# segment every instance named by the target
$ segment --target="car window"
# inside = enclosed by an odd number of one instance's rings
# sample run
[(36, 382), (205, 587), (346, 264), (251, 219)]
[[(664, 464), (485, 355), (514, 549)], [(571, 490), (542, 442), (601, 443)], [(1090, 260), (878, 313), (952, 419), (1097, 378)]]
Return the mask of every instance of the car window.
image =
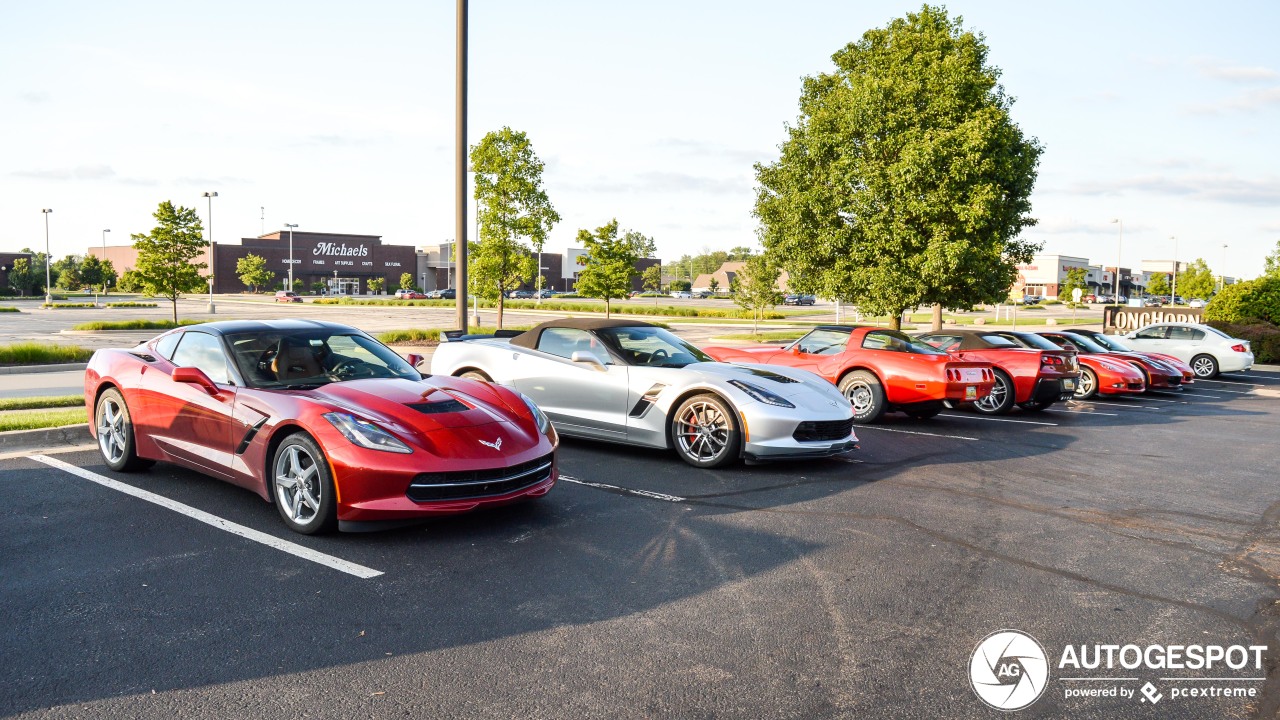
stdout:
[(1031, 333), (999, 333), (998, 335), (1024, 347), (1043, 350), (1062, 350), (1061, 346), (1041, 336)]
[(899, 332), (887, 330), (869, 331), (864, 337), (862, 348), (869, 349), (927, 355), (947, 355), (944, 352)]
[(183, 333), (181, 332), (175, 332), (165, 335), (156, 342), (155, 349), (158, 354), (166, 359), (171, 359), (179, 340)]
[(596, 338), (584, 330), (572, 328), (545, 328), (539, 338), (537, 349), (543, 352), (568, 359), (576, 351), (590, 352), (602, 360), (605, 364), (609, 364), (610, 360), (609, 354)]
[(815, 329), (797, 341), (797, 347), (800, 352), (808, 354), (831, 355), (843, 352), (849, 339), (849, 333), (831, 330)]
[(928, 344), (945, 352), (951, 352), (957, 350), (962, 341), (959, 336), (935, 334), (918, 337), (920, 340)]
[(710, 357), (694, 346), (662, 328), (645, 326), (630, 326), (626, 327), (605, 328), (598, 331), (601, 341), (611, 348), (627, 363), (634, 365), (669, 367), (682, 367), (695, 363), (713, 361)]
[(171, 360), (177, 367), (194, 367), (205, 373), (213, 382), (225, 384), (230, 381), (226, 356), (218, 339), (205, 333), (188, 331), (184, 333)]
[(996, 348), (1019, 348), (1022, 346), (1006, 337), (993, 334), (985, 334), (981, 336), (983, 341)]
[(1172, 340), (1185, 340), (1198, 341), (1204, 339), (1205, 333), (1198, 329), (1181, 326), (1170, 326), (1168, 338)]
[(1165, 339), (1168, 328), (1167, 326), (1155, 326), (1143, 330), (1137, 333), (1135, 337), (1137, 339)]

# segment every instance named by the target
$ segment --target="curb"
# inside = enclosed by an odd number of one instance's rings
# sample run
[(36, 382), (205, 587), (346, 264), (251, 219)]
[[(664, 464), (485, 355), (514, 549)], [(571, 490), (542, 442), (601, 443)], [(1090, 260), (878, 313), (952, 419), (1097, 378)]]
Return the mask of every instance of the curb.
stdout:
[(51, 446), (78, 445), (91, 441), (87, 423), (51, 428), (0, 432), (0, 452), (10, 452), (32, 450), (40, 450)]
[(87, 367), (87, 363), (64, 363), (62, 364), (24, 365), (0, 367), (0, 375), (27, 374), (74, 371), (84, 371)]

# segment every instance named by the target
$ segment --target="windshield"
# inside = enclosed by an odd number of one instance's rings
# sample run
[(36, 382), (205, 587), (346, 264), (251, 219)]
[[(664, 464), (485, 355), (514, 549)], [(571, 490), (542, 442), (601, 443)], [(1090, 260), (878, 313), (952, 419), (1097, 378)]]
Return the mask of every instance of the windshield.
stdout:
[(598, 330), (596, 335), (629, 365), (669, 367), (680, 367), (699, 362), (713, 362), (713, 359), (694, 346), (662, 328), (645, 326), (606, 328)]
[(1111, 351), (1086, 337), (1069, 333), (1063, 333), (1055, 337), (1062, 338), (1069, 345), (1073, 345), (1082, 352), (1091, 353), (1107, 353)]
[(1031, 333), (1024, 333), (1007, 332), (994, 334), (997, 336), (1008, 339), (1017, 344), (1023, 347), (1042, 350), (1060, 350), (1063, 348), (1058, 345), (1041, 336)]
[(1100, 345), (1109, 350), (1117, 352), (1133, 352), (1132, 348), (1127, 346), (1119, 340), (1115, 338), (1103, 335), (1090, 335), (1088, 337)]
[(250, 387), (303, 389), (346, 380), (373, 378), (401, 378), (419, 380), (422, 375), (387, 347), (364, 335), (348, 333), (335, 334), (324, 330), (291, 331), (277, 330), (261, 330), (227, 335), (233, 358)]

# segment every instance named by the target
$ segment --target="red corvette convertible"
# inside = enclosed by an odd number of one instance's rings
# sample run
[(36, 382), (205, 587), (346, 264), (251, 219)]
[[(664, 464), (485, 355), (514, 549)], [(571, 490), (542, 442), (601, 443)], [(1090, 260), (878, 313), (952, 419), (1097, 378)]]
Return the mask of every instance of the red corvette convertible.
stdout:
[[(1081, 368), (1081, 374), (1074, 396), (1076, 400), (1085, 400), (1099, 394), (1108, 395), (1121, 395), (1141, 393), (1145, 390), (1145, 382), (1141, 373), (1129, 363), (1108, 357), (1104, 354), (1083, 353), (1076, 355)], [(1058, 344), (1037, 333), (1020, 331), (1000, 330), (999, 334), (1029, 348), (1046, 349), (1064, 349), (1064, 344), (1070, 347), (1070, 343)]]
[(172, 462), (249, 489), (275, 505), (288, 527), (306, 535), (328, 530), (369, 530), (432, 515), (457, 513), (546, 495), (558, 478), (554, 454), (559, 440), (548, 419), (529, 399), (507, 388), (459, 378), (425, 376), (381, 343), (353, 327), (307, 320), (218, 322), (180, 328), (130, 350), (97, 350), (85, 373), (85, 393), (91, 428), (107, 466), (116, 471), (138, 470), (158, 461)]
[(991, 329), (957, 329), (919, 335), (919, 339), (960, 359), (987, 362), (994, 366), (995, 383), (990, 394), (974, 403), (973, 408), (982, 414), (1006, 414), (1017, 404), (1026, 410), (1039, 411), (1072, 397), (1081, 373), (1074, 352), (1062, 349), (1029, 349)]
[(1138, 369), (1143, 378), (1145, 392), (1156, 390), (1181, 390), (1182, 372), (1158, 360), (1148, 357), (1144, 354), (1129, 352), (1115, 352), (1088, 337), (1067, 331), (1039, 333), (1054, 343), (1068, 347), (1074, 347), (1081, 355), (1098, 354), (1129, 364)]
[(897, 331), (878, 327), (833, 325), (816, 328), (800, 339), (784, 347), (740, 348), (713, 347), (703, 348), (706, 353), (722, 362), (779, 364), (811, 371), (834, 383), (852, 403), (855, 421), (862, 424), (874, 422), (886, 411), (899, 410), (914, 418), (927, 418), (938, 414), (946, 403), (977, 402), (990, 393), (995, 381), (992, 366), (985, 362), (957, 361), (946, 353)]

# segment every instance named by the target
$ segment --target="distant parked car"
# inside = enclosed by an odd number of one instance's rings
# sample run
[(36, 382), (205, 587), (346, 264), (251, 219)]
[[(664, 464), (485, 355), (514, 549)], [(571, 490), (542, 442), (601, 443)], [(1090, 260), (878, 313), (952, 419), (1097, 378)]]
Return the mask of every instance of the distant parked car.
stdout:
[(812, 295), (791, 294), (784, 296), (784, 304), (799, 306), (808, 305), (813, 306), (816, 302), (816, 298)]
[(1206, 303), (1203, 299), (1193, 298), (1188, 303), (1189, 308), (1205, 308)]
[(423, 299), (427, 298), (427, 295), (414, 289), (409, 289), (401, 288), (396, 291), (395, 296), (396, 299)]
[(691, 292), (687, 291), (674, 291), (670, 293), (670, 297), (677, 299), (692, 299), (693, 296)]
[(510, 299), (533, 299), (533, 292), (526, 290), (514, 290), (509, 292), (507, 297)]
[(1143, 307), (1161, 307), (1163, 303), (1162, 303), (1160, 299), (1156, 297), (1148, 297), (1143, 302)]
[(1022, 305), (1032, 305), (1041, 303), (1043, 301), (1043, 297), (1039, 295), (1025, 295), (1022, 300)]
[(1094, 303), (1099, 302), (1099, 296), (1092, 293), (1082, 295), (1081, 301), (1085, 303)]
[(275, 302), (303, 302), (303, 298), (295, 292), (282, 290), (275, 293)]
[(544, 289), (534, 293), (533, 296), (536, 299), (545, 299), (554, 297), (557, 293), (555, 291), (548, 289)]

